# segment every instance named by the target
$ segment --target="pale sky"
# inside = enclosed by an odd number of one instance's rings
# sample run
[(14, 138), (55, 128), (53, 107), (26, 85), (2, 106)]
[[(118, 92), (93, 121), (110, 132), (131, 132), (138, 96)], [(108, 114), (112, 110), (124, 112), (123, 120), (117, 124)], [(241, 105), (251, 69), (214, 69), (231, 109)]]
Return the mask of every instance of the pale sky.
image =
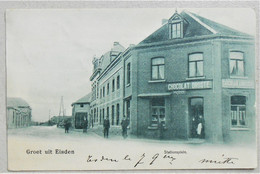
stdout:
[[(6, 28), (7, 40), (6, 44), (7, 52), (7, 97), (18, 97), (22, 98), (28, 102), (32, 109), (32, 119), (36, 121), (46, 121), (49, 117), (49, 109), (51, 112), (51, 116), (59, 114), (61, 95), (64, 99), (64, 106), (66, 110), (66, 115), (71, 115), (72, 108), (71, 104), (91, 91), (91, 83), (89, 79), (92, 72), (92, 60), (94, 55), (100, 56), (111, 49), (114, 41), (117, 41), (127, 48), (131, 44), (137, 44), (161, 26), (161, 20), (170, 18), (175, 12), (175, 8), (133, 9), (61, 9), (9, 10), (6, 14)], [(242, 8), (231, 9), (227, 8), (223, 9), (185, 9), (212, 20), (249, 34), (255, 35), (256, 22), (254, 10)], [(183, 9), (178, 8), (180, 13)]]

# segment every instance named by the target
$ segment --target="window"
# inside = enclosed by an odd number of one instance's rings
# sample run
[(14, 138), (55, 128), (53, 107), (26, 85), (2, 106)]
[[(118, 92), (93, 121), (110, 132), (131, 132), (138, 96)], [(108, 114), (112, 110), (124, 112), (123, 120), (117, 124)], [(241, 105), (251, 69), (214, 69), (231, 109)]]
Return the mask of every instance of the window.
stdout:
[(235, 51), (233, 51), (229, 53), (230, 63), (230, 75), (233, 76), (244, 76), (244, 56), (243, 52)]
[(173, 23), (171, 26), (171, 34), (172, 38), (180, 38), (181, 36), (181, 23), (179, 22), (177, 23)]
[(103, 97), (105, 97), (105, 86), (103, 86)]
[(126, 100), (126, 114), (127, 118), (130, 118), (130, 99)]
[(151, 126), (156, 127), (158, 126), (161, 121), (162, 123), (162, 125), (165, 126), (165, 102), (164, 98), (155, 98), (151, 100)]
[(115, 79), (113, 79), (112, 82), (112, 92), (116, 91), (115, 90)]
[(109, 95), (109, 82), (107, 85), (107, 95)]
[(84, 104), (80, 104), (80, 107), (84, 107)]
[(100, 98), (102, 98), (102, 89), (100, 89)]
[(107, 115), (106, 115), (109, 119), (109, 107), (107, 107)]
[(117, 89), (121, 88), (120, 87), (120, 76), (118, 74), (117, 79)]
[(201, 53), (194, 53), (189, 55), (189, 77), (202, 77), (204, 75), (203, 68), (203, 54)]
[(112, 120), (112, 123), (110, 124), (114, 125), (114, 120), (115, 112), (115, 108), (113, 104), (112, 107), (112, 116), (111, 114), (112, 118), (111, 122)]
[(131, 66), (129, 62), (127, 65), (127, 75), (126, 73), (127, 76), (126, 81), (127, 79), (127, 84), (130, 84), (130, 80), (131, 76), (130, 78), (131, 72)]
[(100, 108), (100, 113), (99, 122), (101, 126), (102, 123), (102, 110)]
[(152, 80), (159, 80), (164, 79), (164, 66), (165, 66), (164, 62), (164, 58), (153, 58), (152, 61)]
[(119, 125), (119, 118), (120, 110), (119, 112), (120, 106), (118, 103), (116, 106), (116, 125)]
[(244, 96), (232, 96), (231, 99), (231, 126), (234, 127), (245, 127), (246, 125), (246, 97)]
[(102, 112), (102, 123), (104, 121), (105, 115), (105, 109), (103, 107)]

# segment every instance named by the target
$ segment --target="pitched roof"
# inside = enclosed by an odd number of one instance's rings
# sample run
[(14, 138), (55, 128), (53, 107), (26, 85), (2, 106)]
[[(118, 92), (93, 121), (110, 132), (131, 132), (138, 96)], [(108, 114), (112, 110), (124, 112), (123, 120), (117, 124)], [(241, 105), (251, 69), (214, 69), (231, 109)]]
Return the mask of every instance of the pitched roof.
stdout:
[[(200, 36), (213, 35), (217, 34), (222, 35), (235, 36), (252, 37), (251, 35), (244, 33), (226, 26), (215, 22), (195, 14), (187, 11), (183, 11), (178, 15), (182, 17), (184, 21), (183, 28), (183, 38), (186, 38)], [(169, 30), (168, 23), (166, 23), (153, 33), (138, 44), (143, 44), (157, 42), (169, 40)]]
[(21, 98), (12, 98), (8, 97), (7, 100), (7, 107), (12, 107), (16, 108), (23, 107), (30, 107), (28, 103), (24, 100)]
[(88, 94), (84, 96), (75, 102), (70, 105), (74, 106), (72, 105), (77, 104), (90, 103), (91, 101), (91, 99), (92, 93), (88, 93)]

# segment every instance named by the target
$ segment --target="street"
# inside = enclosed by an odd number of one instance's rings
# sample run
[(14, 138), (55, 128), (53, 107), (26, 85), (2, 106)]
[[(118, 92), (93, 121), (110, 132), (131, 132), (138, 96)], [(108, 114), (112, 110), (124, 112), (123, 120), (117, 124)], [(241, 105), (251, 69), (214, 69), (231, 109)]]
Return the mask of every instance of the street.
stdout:
[(235, 161), (228, 161), (236, 164), (223, 164), (221, 168), (239, 168), (241, 165), (252, 166), (256, 165), (251, 161), (256, 161), (256, 156), (255, 149), (250, 147), (246, 148), (243, 146), (232, 146), (231, 149), (229, 145), (184, 141), (164, 141), (138, 138), (131, 136), (126, 139), (118, 135), (112, 135), (106, 139), (90, 130), (85, 135), (80, 131), (71, 130), (65, 135), (64, 129), (53, 126), (33, 126), (28, 128), (8, 129), (8, 168), (15, 171), (20, 170), (99, 170), (103, 169), (108, 170), (123, 169), (166, 169), (199, 168), (217, 168), (216, 164), (206, 164), (199, 162), (207, 159), (218, 160), (224, 163), (230, 156)]

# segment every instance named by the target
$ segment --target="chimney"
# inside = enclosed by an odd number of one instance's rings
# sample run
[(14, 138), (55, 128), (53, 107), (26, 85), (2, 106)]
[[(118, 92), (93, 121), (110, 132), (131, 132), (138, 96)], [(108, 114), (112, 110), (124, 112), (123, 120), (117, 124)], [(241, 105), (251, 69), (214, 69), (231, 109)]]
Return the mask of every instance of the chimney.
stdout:
[(119, 45), (119, 42), (114, 42), (113, 46), (115, 46)]
[(168, 24), (168, 19), (162, 19), (162, 25), (166, 24), (167, 22)]

